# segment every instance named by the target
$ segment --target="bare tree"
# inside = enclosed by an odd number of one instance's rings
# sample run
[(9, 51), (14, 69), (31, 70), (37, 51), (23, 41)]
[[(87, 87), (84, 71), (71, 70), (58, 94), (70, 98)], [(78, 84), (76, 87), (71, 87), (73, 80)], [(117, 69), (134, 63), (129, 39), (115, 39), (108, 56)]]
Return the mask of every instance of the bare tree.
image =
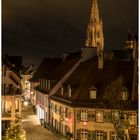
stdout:
[(118, 78), (113, 81), (106, 87), (104, 97), (103, 97), (105, 101), (107, 101), (108, 104), (111, 109), (113, 109), (118, 110), (113, 114), (112, 115), (112, 121), (114, 125), (114, 127), (116, 130), (118, 137), (122, 140), (124, 139), (124, 108), (123, 108), (127, 101), (122, 101), (122, 91), (124, 88), (124, 83), (123, 78), (124, 77), (120, 76)]

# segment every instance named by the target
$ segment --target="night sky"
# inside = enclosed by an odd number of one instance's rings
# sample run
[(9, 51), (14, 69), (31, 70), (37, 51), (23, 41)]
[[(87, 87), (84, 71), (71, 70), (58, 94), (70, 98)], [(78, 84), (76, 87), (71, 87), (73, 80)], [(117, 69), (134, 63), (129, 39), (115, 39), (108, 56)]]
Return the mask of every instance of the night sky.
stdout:
[[(63, 52), (72, 52), (79, 51), (84, 44), (85, 38), (85, 34), (88, 21), (90, 13), (92, 0), (3, 0), (2, 3), (2, 53), (12, 55), (23, 55), (23, 64), (31, 64), (38, 65), (44, 57), (61, 57)], [(137, 16), (138, 4), (137, 0), (98, 0), (99, 7), (100, 13), (100, 17), (102, 17), (104, 27), (105, 49), (106, 51), (110, 51), (112, 49), (121, 49), (123, 46), (123, 42), (126, 36), (129, 29), (135, 35), (137, 35)]]

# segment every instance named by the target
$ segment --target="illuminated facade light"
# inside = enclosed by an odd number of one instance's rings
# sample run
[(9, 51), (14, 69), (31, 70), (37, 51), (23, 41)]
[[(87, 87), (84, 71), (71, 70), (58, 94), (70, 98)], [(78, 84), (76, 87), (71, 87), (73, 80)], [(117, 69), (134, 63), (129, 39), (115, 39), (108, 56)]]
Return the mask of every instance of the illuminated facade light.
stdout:
[(83, 122), (83, 125), (87, 125), (87, 122)]

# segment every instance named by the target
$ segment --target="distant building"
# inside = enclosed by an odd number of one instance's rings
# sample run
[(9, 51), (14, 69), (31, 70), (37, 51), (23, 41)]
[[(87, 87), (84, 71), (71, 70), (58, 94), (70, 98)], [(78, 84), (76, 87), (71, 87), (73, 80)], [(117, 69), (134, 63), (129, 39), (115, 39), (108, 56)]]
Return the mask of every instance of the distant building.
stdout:
[[(51, 74), (51, 72), (55, 70), (58, 65), (62, 62), (62, 59), (58, 58), (44, 58), (43, 60), (37, 69), (35, 73), (31, 79), (28, 81), (30, 81), (31, 89), (31, 102), (34, 107), (35, 110), (35, 107), (38, 115), (41, 109), (42, 110), (44, 111), (44, 101), (43, 101), (46, 95), (44, 94), (49, 91), (51, 87), (50, 86), (50, 79), (49, 81), (46, 77)], [(42, 99), (40, 102), (40, 98)], [(39, 115), (38, 116), (40, 119)], [(43, 117), (44, 119), (44, 114)]]
[[(11, 121), (15, 121), (16, 119), (21, 120), (21, 86), (20, 82), (21, 78), (19, 72), (19, 68), (16, 68), (20, 65), (22, 65), (21, 57), (9, 56), (7, 58), (7, 56), (3, 58), (2, 63), (2, 132), (5, 133), (5, 129), (10, 126)], [(14, 58), (16, 58), (16, 62), (14, 64)], [(10, 59), (13, 60), (11, 64)], [(19, 62), (18, 60), (19, 57)]]
[(85, 45), (87, 47), (93, 47), (97, 48), (97, 52), (99, 53), (104, 51), (104, 40), (103, 27), (103, 23), (99, 15), (99, 12), (97, 0), (93, 0), (92, 5), (91, 12), (87, 28), (87, 33)]
[(24, 98), (28, 99), (29, 100), (33, 99), (32, 98), (31, 96), (32, 94), (30, 88), (31, 86), (29, 81), (33, 76), (35, 72), (35, 67), (34, 69), (33, 65), (28, 66), (30, 67), (24, 68), (22, 69), (20, 73), (21, 77), (22, 77), (21, 82), (22, 87), (23, 91), (22, 96), (23, 94)]

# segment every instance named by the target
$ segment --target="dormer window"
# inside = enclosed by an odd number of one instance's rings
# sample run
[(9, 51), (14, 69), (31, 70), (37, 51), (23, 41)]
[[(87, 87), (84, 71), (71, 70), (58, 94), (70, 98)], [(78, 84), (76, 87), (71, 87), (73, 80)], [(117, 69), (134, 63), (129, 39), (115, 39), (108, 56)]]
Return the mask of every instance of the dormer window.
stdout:
[(90, 90), (90, 99), (96, 99), (96, 90)]
[(127, 100), (128, 98), (128, 89), (126, 87), (122, 87), (121, 94), (121, 99), (123, 100)]
[(122, 100), (127, 100), (128, 96), (127, 98), (128, 95), (128, 92), (127, 91), (123, 91), (122, 94)]
[(96, 99), (96, 98), (97, 94), (96, 96), (97, 90), (95, 86), (93, 86), (89, 88), (90, 99)]

